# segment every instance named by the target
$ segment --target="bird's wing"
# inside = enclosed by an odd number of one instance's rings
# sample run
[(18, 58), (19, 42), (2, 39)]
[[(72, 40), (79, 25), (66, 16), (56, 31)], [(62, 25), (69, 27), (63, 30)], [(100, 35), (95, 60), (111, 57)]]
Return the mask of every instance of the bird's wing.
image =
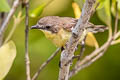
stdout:
[(64, 19), (62, 20), (63, 22), (63, 29), (64, 29), (70, 32), (72, 29), (73, 28), (74, 28), (78, 20), (78, 19), (67, 17), (64, 17), (60, 19)]
[[(70, 32), (70, 30), (71, 32), (73, 28), (74, 28), (78, 21), (78, 19), (68, 17), (64, 17), (60, 19), (64, 19), (60, 21), (63, 21), (63, 26), (64, 24), (63, 29), (64, 29)], [(85, 27), (89, 32), (97, 33), (98, 32), (103, 32), (109, 28), (103, 25), (94, 25), (93, 23), (89, 22), (88, 22)]]

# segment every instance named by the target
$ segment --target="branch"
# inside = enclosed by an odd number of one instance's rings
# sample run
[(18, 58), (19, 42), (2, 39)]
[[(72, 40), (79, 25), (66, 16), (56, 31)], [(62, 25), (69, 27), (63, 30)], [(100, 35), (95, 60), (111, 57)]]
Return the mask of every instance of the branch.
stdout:
[(1, 27), (5, 17), (5, 12), (1, 12), (0, 15), (0, 29)]
[(61, 65), (59, 73), (59, 78), (57, 79), (62, 80), (68, 80), (69, 71), (70, 67), (70, 65), (69, 61), (73, 59), (72, 58), (74, 55), (75, 47), (78, 45), (79, 41), (82, 41), (86, 35), (87, 34), (85, 29), (85, 25), (86, 25), (90, 18), (90, 16), (92, 12), (93, 5), (94, 5), (96, 0), (86, 0), (86, 1), (83, 8), (81, 16), (72, 32), (72, 36), (71, 37), (66, 45), (65, 50), (62, 51), (61, 56), (61, 60), (60, 58)]
[(24, 18), (24, 16), (22, 16), (22, 11), (19, 12), (17, 18), (15, 15), (13, 16), (14, 22), (13, 26), (7, 37), (5, 39), (3, 43), (4, 44), (9, 41), (14, 33), (14, 32), (18, 25)]
[(78, 57), (78, 61), (81, 60), (82, 55), (83, 56), (85, 49), (85, 45), (86, 35), (85, 37), (81, 43), (80, 55), (79, 53), (80, 56)]
[(58, 48), (48, 59), (48, 60), (43, 63), (39, 68), (38, 70), (34, 75), (32, 79), (32, 80), (36, 80), (40, 73), (47, 65), (57, 54), (59, 52), (60, 48)]
[(3, 36), (5, 31), (8, 26), (7, 25), (15, 12), (20, 3), (21, 0), (15, 0), (11, 9), (8, 15), (4, 21), (4, 22), (1, 27), (0, 30), (0, 43), (2, 43)]
[(101, 47), (92, 52), (90, 55), (85, 57), (82, 61), (78, 61), (74, 68), (72, 69), (69, 75), (69, 78), (76, 74), (81, 70), (84, 68), (89, 66), (90, 65), (102, 56), (103, 56), (105, 52), (108, 48), (109, 46), (115, 44), (115, 42), (118, 43), (120, 42), (120, 40), (116, 41), (113, 41), (120, 36), (120, 30), (117, 34), (117, 28), (118, 30), (117, 26), (118, 28), (118, 11), (116, 11), (116, 15), (115, 26), (114, 35), (111, 37), (109, 37), (108, 41)]
[(120, 31), (119, 31), (115, 34), (114, 39), (118, 39), (116, 38), (120, 37)]
[(78, 72), (86, 67), (87, 67), (101, 57), (105, 52), (110, 45), (113, 39), (112, 36), (104, 45), (94, 51), (89, 55), (85, 57), (82, 61), (77, 62), (77, 63), (74, 68), (73, 68), (69, 74), (69, 78), (78, 73)]
[[(4, 22), (5, 14), (6, 13), (2, 12), (0, 14), (0, 29), (2, 24)], [(0, 47), (2, 44), (3, 40), (3, 36), (1, 34), (0, 39)]]
[(120, 43), (120, 39), (119, 39), (112, 41), (111, 45), (119, 44)]
[(115, 35), (117, 31), (118, 21), (118, 7), (117, 6), (118, 4), (116, 0), (116, 13), (115, 22), (114, 35)]
[(26, 68), (26, 72), (27, 80), (31, 80), (30, 71), (30, 62), (28, 48), (28, 44), (29, 30), (29, 17), (28, 13), (29, 7), (29, 0), (25, 0), (25, 8), (26, 12), (25, 25), (26, 25), (25, 32), (25, 58)]

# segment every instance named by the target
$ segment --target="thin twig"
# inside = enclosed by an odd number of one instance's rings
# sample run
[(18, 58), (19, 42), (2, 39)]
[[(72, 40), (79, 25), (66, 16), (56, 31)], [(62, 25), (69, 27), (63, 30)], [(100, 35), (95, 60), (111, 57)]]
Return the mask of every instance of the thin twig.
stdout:
[(79, 55), (78, 60), (80, 60), (83, 55), (83, 54), (85, 50), (85, 45), (86, 35), (85, 37), (81, 43), (80, 56)]
[(87, 29), (86, 31), (85, 26), (89, 20), (92, 12), (93, 5), (95, 4), (96, 0), (86, 0), (86, 1), (83, 8), (81, 16), (78, 21), (75, 27), (72, 31), (72, 35), (70, 39), (69, 39), (67, 44), (66, 45), (65, 50), (62, 51), (61, 56), (60, 63), (61, 61), (61, 66), (59, 72), (59, 76), (58, 80), (68, 80), (68, 78), (70, 66), (71, 63), (68, 62), (73, 59), (71, 58), (74, 56), (75, 48), (78, 44), (80, 39), (80, 41), (82, 41), (86, 35), (87, 33)]
[[(5, 16), (5, 14), (6, 13), (2, 12), (0, 14), (0, 29), (2, 24), (3, 24)], [(3, 41), (3, 35), (1, 35), (0, 38), (0, 47), (2, 45)]]
[[(114, 35), (114, 41), (112, 41), (111, 45), (113, 45), (118, 43), (120, 43), (120, 39), (117, 39), (118, 37), (120, 37), (120, 31), (119, 31)], [(116, 40), (117, 39), (117, 40)]]
[(31, 80), (30, 71), (30, 62), (28, 48), (28, 44), (29, 30), (29, 17), (28, 13), (29, 7), (29, 0), (27, 0), (25, 3), (26, 16), (25, 21), (26, 28), (25, 29), (25, 58), (26, 68), (26, 72), (27, 80)]
[(20, 3), (21, 0), (15, 0), (11, 9), (8, 15), (4, 21), (4, 22), (1, 27), (0, 30), (0, 43), (2, 43), (3, 36), (5, 31), (8, 26), (7, 25), (15, 12)]
[[(73, 69), (71, 71), (69, 75), (69, 78), (76, 74), (82, 69), (88, 66), (94, 62), (102, 56), (107, 49), (111, 43), (113, 39), (111, 36), (111, 39), (106, 42), (103, 46), (99, 48), (94, 51), (89, 55), (85, 57), (82, 61), (77, 62), (77, 63)], [(94, 57), (96, 58), (93, 58)]]
[(118, 7), (117, 6), (118, 4), (116, 0), (116, 11), (115, 22), (114, 35), (117, 33), (118, 23)]
[[(110, 16), (109, 23), (107, 23), (108, 27), (108, 35), (109, 33), (108, 39), (110, 39), (113, 35), (112, 25), (111, 18), (111, 14)], [(110, 4), (110, 3), (106, 6), (109, 6), (110, 7)], [(110, 8), (109, 8), (108, 7), (109, 11), (110, 11)]]
[(2, 12), (0, 14), (0, 29), (2, 24), (4, 22), (5, 14), (6, 13)]
[(120, 31), (119, 31), (115, 34), (114, 39), (118, 39), (116, 38), (120, 37)]
[(32, 80), (36, 80), (40, 73), (47, 65), (57, 54), (60, 50), (62, 48), (57, 48), (57, 50), (46, 60), (48, 61), (46, 61), (42, 64), (34, 75), (32, 79)]
[[(108, 41), (101, 47), (92, 52), (89, 56), (86, 57), (80, 62), (81, 61), (77, 62), (77, 63), (70, 73), (69, 76), (69, 78), (76, 74), (82, 69), (89, 66), (90, 65), (102, 56), (103, 56), (103, 55), (110, 45), (113, 44), (114, 40), (119, 37), (117, 36), (120, 36), (120, 30), (117, 34), (118, 17), (118, 14), (116, 14), (115, 27), (116, 31), (115, 29), (114, 34), (112, 37), (109, 37)], [(118, 40), (118, 42), (119, 42), (119, 41)]]
[(12, 36), (13, 35), (15, 30), (20, 22), (24, 19), (24, 16), (22, 16), (22, 11), (19, 12), (17, 17), (14, 16), (16, 15), (13, 16), (14, 22), (13, 26), (7, 37), (5, 39), (3, 43), (4, 44), (9, 41)]
[(112, 41), (111, 45), (114, 45), (120, 43), (120, 39), (119, 39)]
[[(105, 51), (104, 51), (100, 53), (94, 58), (84, 64), (80, 66), (80, 70), (79, 71), (89, 66), (102, 56), (103, 56), (103, 55)], [(70, 72), (69, 78), (75, 75), (75, 74), (72, 73), (73, 70), (74, 73), (74, 69)]]
[(95, 12), (100, 3), (98, 2), (96, 2), (96, 4), (95, 8), (93, 8), (91, 15), (92, 17)]
[[(85, 43), (86, 35), (84, 39), (82, 42), (84, 42), (82, 46), (81, 47), (80, 53), (82, 56), (85, 50)], [(91, 17), (95, 12), (96, 10), (99, 5), (99, 2), (97, 2), (95, 8), (92, 9)], [(79, 60), (75, 63), (78, 64), (80, 61), (81, 56), (77, 59)], [(74, 71), (74, 69), (71, 70)], [(70, 75), (71, 75), (71, 74), (70, 73)]]

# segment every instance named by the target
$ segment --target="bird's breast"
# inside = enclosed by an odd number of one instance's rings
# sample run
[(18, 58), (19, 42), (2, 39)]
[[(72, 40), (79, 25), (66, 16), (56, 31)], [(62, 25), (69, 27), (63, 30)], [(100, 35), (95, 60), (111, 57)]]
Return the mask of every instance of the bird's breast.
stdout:
[(53, 33), (49, 31), (43, 31), (47, 39), (51, 40), (52, 42), (53, 43), (57, 46), (55, 47), (60, 47), (64, 46), (66, 42), (67, 42), (71, 35), (71, 32), (66, 31), (63, 29), (61, 29), (61, 31), (60, 29), (58, 33)]

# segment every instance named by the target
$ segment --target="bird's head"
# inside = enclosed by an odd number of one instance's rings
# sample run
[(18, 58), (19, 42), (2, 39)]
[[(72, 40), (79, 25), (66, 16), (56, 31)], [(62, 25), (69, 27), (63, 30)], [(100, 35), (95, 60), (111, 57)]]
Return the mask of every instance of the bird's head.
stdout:
[(59, 28), (60, 25), (59, 24), (60, 22), (59, 17), (55, 16), (46, 16), (48, 17), (44, 17), (39, 20), (37, 24), (31, 27), (31, 29), (38, 29), (44, 31), (48, 31), (53, 33), (57, 33), (60, 27)]

